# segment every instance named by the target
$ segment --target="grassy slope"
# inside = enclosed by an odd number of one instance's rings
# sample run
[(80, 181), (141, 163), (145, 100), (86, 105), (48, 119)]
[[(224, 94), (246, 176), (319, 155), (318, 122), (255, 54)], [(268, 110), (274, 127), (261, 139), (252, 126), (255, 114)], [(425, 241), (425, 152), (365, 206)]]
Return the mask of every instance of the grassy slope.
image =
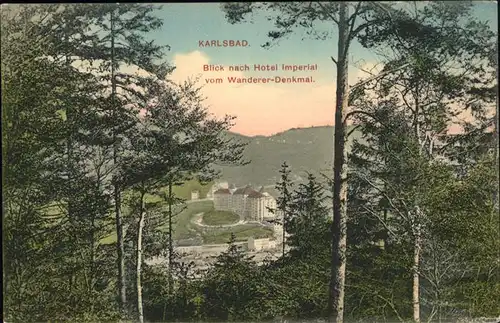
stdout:
[[(182, 185), (173, 187), (173, 191), (176, 197), (186, 200), (191, 200), (191, 192), (194, 190), (198, 190), (200, 193), (199, 199), (204, 199), (209, 191), (211, 186), (212, 186), (213, 182), (208, 183), (203, 185), (198, 181), (193, 179), (189, 181), (184, 182)], [(146, 202), (153, 202), (160, 201), (161, 197), (159, 195), (155, 195), (147, 194), (146, 197)], [(159, 191), (166, 193), (168, 192), (168, 188), (164, 187)]]
[[(196, 236), (196, 232), (194, 231), (190, 222), (191, 217), (195, 214), (213, 209), (213, 201), (202, 201), (200, 202), (187, 204), (182, 212), (176, 215), (173, 220), (173, 234), (174, 240), (179, 240), (192, 238)], [(116, 232), (112, 232), (111, 234), (100, 241), (103, 244), (108, 244), (116, 242)], [(158, 229), (166, 232), (168, 229), (168, 221), (165, 215), (165, 219)], [(176, 214), (181, 206), (175, 206), (172, 213)], [(154, 200), (154, 197), (150, 199), (150, 200)]]
[(186, 200), (190, 200), (191, 198), (191, 193), (193, 190), (197, 190), (201, 193), (200, 194), (199, 198), (202, 199), (206, 198), (206, 196), (210, 189), (213, 183), (212, 182), (205, 185), (200, 184), (199, 181), (195, 180), (191, 180), (187, 182), (186, 182), (181, 186), (177, 186), (174, 188), (174, 192), (176, 196)]

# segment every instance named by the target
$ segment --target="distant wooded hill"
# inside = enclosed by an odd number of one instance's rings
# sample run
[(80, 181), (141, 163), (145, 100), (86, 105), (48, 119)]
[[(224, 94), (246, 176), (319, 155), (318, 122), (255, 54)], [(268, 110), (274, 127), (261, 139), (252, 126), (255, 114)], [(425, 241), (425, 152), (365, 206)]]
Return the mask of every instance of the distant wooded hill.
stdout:
[[(292, 169), (292, 179), (298, 181), (307, 177), (306, 172), (310, 172), (316, 175), (322, 173), (330, 175), (332, 171), (333, 141), (334, 126), (320, 126), (322, 127), (295, 128), (270, 136), (259, 136), (249, 137), (233, 133), (227, 134), (248, 143), (244, 155), (245, 159), (251, 161), (247, 166), (224, 166), (219, 168), (222, 172), (222, 180), (240, 186), (250, 184), (254, 186), (267, 185), (274, 185), (279, 179), (279, 169), (284, 160)], [(361, 137), (359, 132), (354, 132), (351, 136), (347, 147), (349, 147), (352, 139)]]

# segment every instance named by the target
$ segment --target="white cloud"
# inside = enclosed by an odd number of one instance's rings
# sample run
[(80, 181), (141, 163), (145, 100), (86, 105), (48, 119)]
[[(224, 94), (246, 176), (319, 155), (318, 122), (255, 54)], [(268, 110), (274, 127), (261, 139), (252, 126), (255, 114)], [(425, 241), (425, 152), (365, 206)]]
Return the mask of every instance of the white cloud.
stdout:
[[(176, 68), (171, 77), (173, 81), (182, 82), (189, 78), (200, 77), (200, 82), (203, 86), (203, 92), (206, 96), (210, 111), (218, 116), (229, 114), (237, 117), (235, 126), (232, 130), (249, 135), (262, 134), (267, 135), (295, 127), (306, 127), (316, 125), (332, 124), (334, 119), (335, 91), (334, 83), (288, 84), (279, 86), (275, 84), (231, 84), (227, 82), (227, 76), (242, 77), (247, 76), (242, 72), (203, 72), (203, 65), (211, 63), (210, 59), (205, 53), (198, 51), (174, 55), (174, 64)], [(209, 78), (223, 78), (223, 84), (207, 84), (205, 80)]]

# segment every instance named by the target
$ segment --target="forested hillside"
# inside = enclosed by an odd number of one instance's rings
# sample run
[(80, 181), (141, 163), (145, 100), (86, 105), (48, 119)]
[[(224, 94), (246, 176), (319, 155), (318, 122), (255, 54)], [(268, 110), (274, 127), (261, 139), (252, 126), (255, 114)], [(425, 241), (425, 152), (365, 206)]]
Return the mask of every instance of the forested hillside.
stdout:
[[(318, 176), (322, 174), (331, 174), (333, 150), (332, 141), (334, 127), (329, 126), (320, 127), (300, 128), (292, 129), (270, 136), (262, 136), (248, 137), (237, 134), (229, 134), (247, 143), (243, 155), (245, 160), (252, 161), (248, 165), (228, 167), (220, 167), (223, 179), (238, 186), (250, 184), (257, 186), (264, 185), (273, 185), (278, 179), (278, 171), (282, 162), (287, 161), (292, 168), (294, 179), (306, 180), (306, 173), (311, 172)], [(352, 144), (353, 140), (360, 138), (360, 131), (355, 131), (350, 138), (348, 146)]]

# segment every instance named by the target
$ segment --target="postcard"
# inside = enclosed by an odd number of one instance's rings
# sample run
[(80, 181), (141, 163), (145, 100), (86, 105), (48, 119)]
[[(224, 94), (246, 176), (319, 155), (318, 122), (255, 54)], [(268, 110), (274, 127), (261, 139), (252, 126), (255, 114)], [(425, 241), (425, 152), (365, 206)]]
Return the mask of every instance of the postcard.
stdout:
[(293, 2), (5, 4), (1, 7), (3, 243), (3, 315), (5, 322), (211, 322), (215, 321), (332, 322), (463, 322), (499, 320), (499, 260), (498, 41), (497, 6), (492, 2), (341, 2)]

